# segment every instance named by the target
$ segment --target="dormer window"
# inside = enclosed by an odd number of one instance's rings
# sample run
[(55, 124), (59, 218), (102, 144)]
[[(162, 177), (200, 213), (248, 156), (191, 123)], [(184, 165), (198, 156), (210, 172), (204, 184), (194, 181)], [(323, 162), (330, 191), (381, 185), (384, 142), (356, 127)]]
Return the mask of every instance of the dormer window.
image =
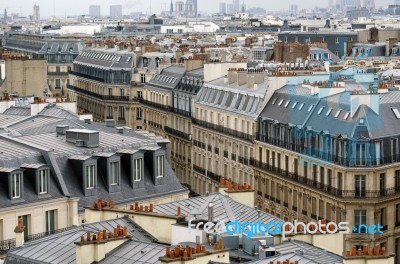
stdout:
[(156, 177), (163, 177), (164, 175), (164, 155), (161, 155), (156, 157)]
[(133, 180), (136, 181), (141, 181), (143, 176), (143, 158), (137, 158), (139, 159), (134, 159), (134, 163)]
[(48, 193), (48, 169), (41, 169), (43, 170), (39, 170), (39, 194), (44, 194)]
[(87, 165), (85, 169), (85, 180), (86, 178), (85, 187), (87, 189), (93, 189), (95, 186), (95, 165)]
[(118, 185), (119, 183), (119, 162), (111, 162), (110, 165), (110, 185)]
[(14, 199), (21, 198), (21, 181), (22, 173), (14, 173), (16, 174), (12, 174), (12, 198)]

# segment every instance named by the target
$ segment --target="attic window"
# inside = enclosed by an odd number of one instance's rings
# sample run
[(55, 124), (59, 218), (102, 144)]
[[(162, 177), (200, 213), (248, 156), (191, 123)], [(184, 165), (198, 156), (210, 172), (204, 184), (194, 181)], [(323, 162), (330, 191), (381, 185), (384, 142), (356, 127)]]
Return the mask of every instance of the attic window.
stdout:
[(277, 98), (275, 98), (272, 103), (274, 106), (277, 100)]
[(324, 108), (325, 107), (321, 107), (318, 112), (318, 115), (320, 115)]
[(344, 117), (344, 118), (346, 121), (349, 116), (350, 114), (351, 113), (347, 112)]
[(293, 109), (297, 106), (298, 102), (294, 102), (293, 106), (292, 104), (292, 109)]
[(396, 108), (392, 108), (392, 110), (397, 119), (400, 119), (400, 113), (398, 109)]
[(39, 170), (39, 194), (44, 194), (48, 192), (48, 169), (41, 169), (43, 170)]
[(304, 108), (304, 103), (302, 103), (299, 108), (299, 110), (302, 110), (303, 106)]
[(21, 196), (21, 183), (22, 173), (14, 173), (16, 174), (12, 174), (12, 198), (15, 199), (20, 198)]
[(288, 100), (285, 105), (285, 108), (287, 108), (291, 101), (289, 100)]
[(281, 106), (284, 100), (282, 99), (281, 99), (278, 105), (279, 106)]
[(87, 189), (93, 189), (95, 186), (94, 181), (95, 183), (95, 165), (87, 165), (85, 171), (85, 176), (86, 180), (85, 187)]
[(121, 59), (121, 57), (118, 57), (116, 61), (119, 62)]
[(329, 116), (333, 109), (331, 108), (327, 111), (326, 116)]
[(364, 124), (364, 118), (360, 118), (359, 123), (360, 124)]
[(312, 105), (308, 108), (308, 112), (309, 112), (313, 109), (314, 105)]
[(338, 110), (336, 114), (335, 113), (335, 118), (339, 118), (338, 117), (340, 114), (342, 110)]
[(159, 178), (163, 177), (164, 175), (164, 155), (161, 155), (156, 157), (156, 177)]
[(129, 56), (126, 61), (126, 62), (130, 62), (132, 58), (133, 57)]

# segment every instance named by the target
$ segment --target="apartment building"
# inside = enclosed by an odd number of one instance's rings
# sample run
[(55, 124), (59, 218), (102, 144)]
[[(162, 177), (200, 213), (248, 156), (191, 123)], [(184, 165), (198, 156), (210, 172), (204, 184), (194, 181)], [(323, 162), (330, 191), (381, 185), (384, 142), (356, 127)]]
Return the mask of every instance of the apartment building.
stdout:
[(288, 221), (298, 220), (306, 222), (324, 219), (337, 222), (348, 222), (357, 228), (362, 225), (382, 224), (384, 234), (361, 235), (356, 231), (345, 238), (346, 247), (365, 245), (372, 246), (379, 243), (390, 251), (399, 254), (399, 229), (400, 205), (398, 201), (400, 179), (399, 158), (399, 138), (398, 121), (400, 117), (398, 107), (400, 94), (398, 88), (392, 88), (372, 89), (367, 83), (355, 82), (356, 76), (352, 76), (351, 81), (307, 82), (296, 85), (287, 85), (275, 91), (272, 97), (258, 118), (258, 132), (255, 143), (254, 157), (251, 162), (253, 166), (257, 193), (256, 204), (264, 210)]
[[(188, 190), (180, 184), (167, 159), (167, 147), (168, 141), (147, 132), (137, 133), (127, 129), (118, 129), (109, 125), (80, 121), (78, 115), (54, 105), (45, 103), (36, 103), (24, 111), (22, 107), (13, 107), (0, 115), (1, 125), (4, 129), (0, 137), (2, 148), (0, 159), (1, 188), (0, 197), (2, 206), (0, 210), (0, 251), (16, 243), (14, 230), (6, 227), (14, 226), (18, 219), (22, 217), (25, 228), (25, 240), (30, 240), (41, 234), (47, 234), (75, 225), (79, 225), (84, 218), (83, 210), (85, 206), (91, 205), (100, 197), (117, 208), (126, 208), (128, 203), (144, 201), (156, 204), (162, 201), (173, 201), (188, 198)], [(29, 112), (41, 109), (36, 115), (30, 116)], [(21, 112), (28, 112), (28, 115), (21, 115)]]
[(10, 38), (6, 38), (6, 42), (4, 48), (11, 50), (20, 52), (20, 54), (29, 56), (35, 59), (47, 59), (47, 85), (49, 89), (46, 93), (52, 95), (66, 96), (67, 92), (67, 87), (70, 81), (68, 71), (71, 70), (73, 61), (80, 53), (83, 49), (84, 46), (83, 41), (79, 40), (60, 37), (55, 37), (51, 38), (47, 36), (43, 35), (14, 34)]
[(203, 87), (198, 94), (194, 103), (193, 126), (193, 169), (192, 188), (198, 193), (215, 192), (221, 178), (229, 179), (241, 185), (247, 184), (253, 186), (253, 171), (249, 163), (249, 157), (253, 156), (253, 142), (256, 129), (256, 118), (266, 104), (265, 95), (268, 88), (268, 83), (265, 78), (267, 73), (262, 70), (251, 70), (230, 68), (226, 76), (204, 83)]

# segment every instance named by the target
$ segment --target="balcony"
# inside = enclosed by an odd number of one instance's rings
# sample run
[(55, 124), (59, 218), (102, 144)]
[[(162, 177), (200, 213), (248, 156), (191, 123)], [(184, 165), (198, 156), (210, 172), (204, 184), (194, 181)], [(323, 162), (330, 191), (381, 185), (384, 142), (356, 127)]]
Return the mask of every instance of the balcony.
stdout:
[(239, 163), (240, 163), (244, 165), (249, 165), (250, 159), (239, 156), (238, 159)]
[(69, 71), (69, 74), (84, 78), (100, 82), (104, 83), (104, 78), (96, 77), (86, 74), (81, 73), (74, 71)]
[(236, 161), (236, 154), (232, 153), (231, 154), (231, 159), (235, 161)]
[(8, 239), (10, 240), (6, 240), (0, 241), (0, 256), (7, 254), (8, 251), (16, 246), (16, 239)]
[(221, 133), (227, 135), (235, 137), (246, 141), (253, 142), (255, 138), (253, 135), (248, 134), (232, 129), (224, 127), (225, 126), (218, 125), (201, 120), (193, 118), (192, 119), (193, 124), (201, 126)]
[(205, 169), (200, 167), (196, 165), (193, 165), (193, 170), (198, 173), (204, 175), (206, 175), (206, 171)]
[(69, 84), (68, 83), (67, 88), (75, 91), (79, 93), (87, 95), (93, 97), (103, 100), (122, 101), (129, 101), (129, 96), (121, 96), (103, 95), (99, 94), (80, 88)]
[(207, 145), (207, 151), (212, 152), (212, 146), (211, 145)]
[(210, 171), (207, 171), (206, 176), (207, 174), (207, 177), (217, 182), (219, 182), (221, 178), (221, 176), (217, 174)]
[(158, 123), (152, 121), (148, 121), (147, 124), (153, 127), (157, 128), (162, 129), (162, 125)]
[(365, 160), (363, 165), (357, 164), (359, 162), (354, 158), (344, 157), (327, 152), (319, 151), (313, 144), (309, 146), (304, 144), (296, 144), (292, 142), (284, 141), (277, 139), (269, 137), (263, 134), (257, 133), (256, 136), (256, 140), (292, 151), (329, 162), (339, 165), (349, 167), (375, 167), (393, 163), (400, 162), (400, 154), (394, 155), (390, 155), (376, 159)]
[(49, 235), (56, 234), (70, 230), (76, 228), (76, 226), (71, 226), (73, 227), (68, 227), (55, 230), (51, 231), (45, 232), (34, 234), (28, 235), (26, 242), (39, 239), (45, 237)]
[(174, 109), (170, 106), (153, 102), (151, 101), (146, 100), (142, 98), (134, 98), (135, 101), (137, 101), (142, 104), (148, 106), (161, 110), (171, 112), (173, 112)]
[(69, 74), (69, 72), (47, 72), (47, 75), (50, 76), (61, 76), (65, 78), (67, 78)]
[(201, 148), (205, 150), (206, 149), (206, 145), (202, 142), (195, 140), (193, 140), (194, 145), (197, 147)]
[(287, 202), (283, 202), (283, 206), (286, 206), (284, 207), (289, 208), (289, 206)]
[(291, 173), (276, 167), (270, 164), (263, 163), (255, 160), (252, 158), (250, 161), (250, 165), (257, 169), (267, 172), (283, 179), (291, 181), (330, 195), (340, 198), (349, 199), (371, 199), (396, 195), (400, 194), (400, 187), (395, 187), (389, 188), (382, 190), (371, 191), (359, 190), (343, 190), (318, 182), (318, 181), (301, 176), (295, 173)]
[(164, 129), (166, 132), (174, 136), (176, 136), (180, 138), (185, 140), (190, 141), (192, 140), (192, 135), (172, 128), (167, 126), (165, 126)]
[(295, 211), (297, 211), (298, 207), (297, 209), (297, 206), (292, 206), (292, 210)]
[(306, 216), (308, 215), (308, 214), (307, 210), (302, 210), (302, 214)]
[(215, 147), (214, 149), (214, 153), (218, 155), (219, 155), (219, 148)]

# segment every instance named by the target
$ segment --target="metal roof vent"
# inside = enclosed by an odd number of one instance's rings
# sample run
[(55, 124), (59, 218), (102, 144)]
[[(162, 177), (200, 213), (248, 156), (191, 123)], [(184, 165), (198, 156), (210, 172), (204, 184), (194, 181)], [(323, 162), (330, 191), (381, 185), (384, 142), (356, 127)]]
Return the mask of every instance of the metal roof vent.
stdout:
[(122, 133), (124, 133), (124, 128), (122, 127), (116, 127), (118, 133), (124, 134)]
[(83, 129), (71, 129), (66, 131), (66, 141), (69, 142), (73, 143), (77, 146), (83, 147), (84, 146), (89, 148), (98, 147), (99, 145), (99, 133), (100, 132), (91, 130)]
[(106, 127), (115, 127), (115, 123), (114, 119), (105, 119), (105, 123)]
[(56, 128), (56, 134), (59, 135), (65, 135), (67, 130), (69, 130), (69, 126), (67, 125), (57, 125)]
[(91, 119), (84, 119), (84, 122), (88, 124), (91, 124)]

